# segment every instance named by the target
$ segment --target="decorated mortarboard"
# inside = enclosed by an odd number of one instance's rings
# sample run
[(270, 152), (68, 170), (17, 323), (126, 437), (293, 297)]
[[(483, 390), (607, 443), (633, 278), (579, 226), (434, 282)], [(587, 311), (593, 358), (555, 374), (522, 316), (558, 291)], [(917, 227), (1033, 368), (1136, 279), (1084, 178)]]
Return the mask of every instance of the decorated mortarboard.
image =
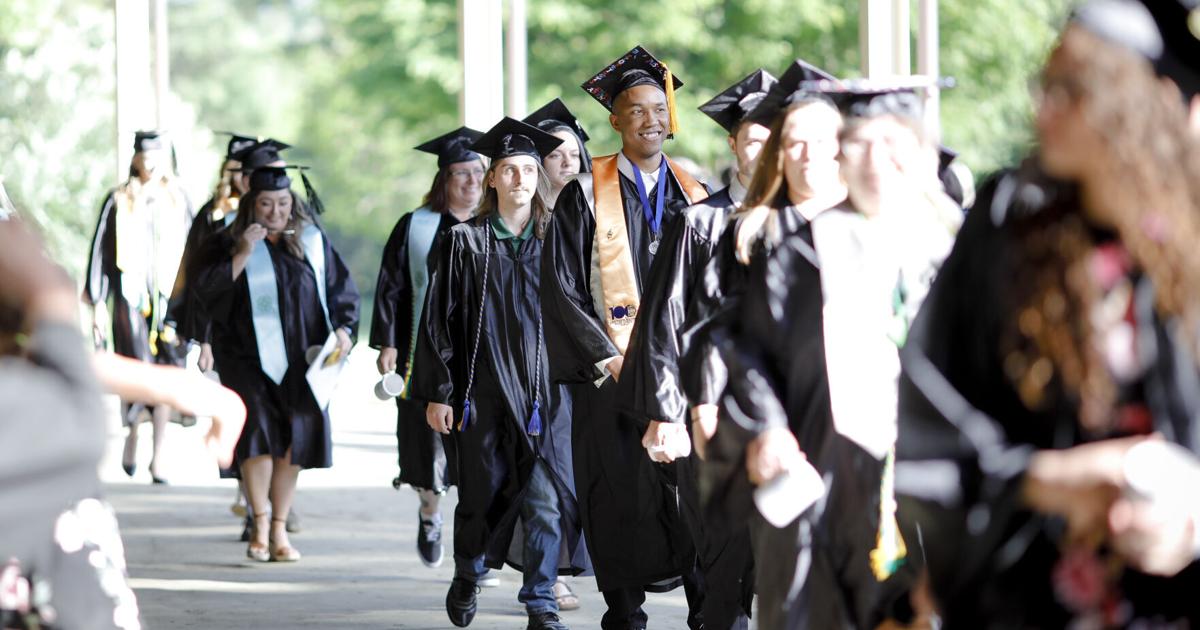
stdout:
[(815, 82), (829, 82), (836, 85), (837, 79), (832, 75), (802, 59), (795, 59), (754, 108), (745, 115), (745, 119), (762, 125), (769, 125), (778, 113), (802, 96), (813, 94), (803, 88), (807, 85), (811, 85)]
[(730, 134), (734, 134), (738, 126), (767, 96), (771, 87), (777, 83), (777, 79), (767, 71), (760, 68), (726, 89), (698, 108), (702, 112), (715, 121)]
[(166, 149), (168, 146), (164, 133), (157, 130), (140, 130), (135, 132), (134, 143), (134, 152), (140, 152), (150, 150)]
[(283, 160), (279, 152), (292, 147), (290, 145), (277, 140), (268, 138), (254, 143), (231, 155), (229, 159), (238, 160), (241, 164), (240, 172), (252, 172), (257, 169)]
[(524, 122), (506, 116), (473, 144), (472, 150), (495, 160), (521, 155), (530, 156), (540, 161), (561, 144), (563, 140)]
[(228, 131), (217, 131), (216, 134), (231, 136), (227, 146), (226, 159), (235, 159), (234, 156), (243, 150), (265, 140), (263, 137), (252, 137)]
[(555, 98), (524, 118), (522, 121), (549, 133), (558, 128), (565, 127), (571, 130), (584, 142), (591, 139), (577, 119), (567, 107), (560, 98)]
[(479, 159), (479, 155), (470, 149), (471, 145), (483, 136), (482, 132), (464, 126), (419, 145), (415, 149), (438, 156), (437, 164), (440, 170), (451, 164), (471, 161)]
[(1200, 91), (1200, 10), (1198, 0), (1088, 0), (1075, 9), (1070, 18), (1071, 22), (1112, 43), (1126, 48), (1153, 64), (1157, 73), (1173, 80), (1188, 97)]
[(685, 85), (670, 70), (667, 65), (650, 54), (646, 49), (639, 45), (629, 51), (582, 84), (582, 88), (602, 105), (611, 112), (616, 98), (621, 93), (631, 88), (642, 85), (654, 85), (666, 94), (670, 120), (670, 133), (674, 134), (678, 128), (675, 106), (674, 92)]

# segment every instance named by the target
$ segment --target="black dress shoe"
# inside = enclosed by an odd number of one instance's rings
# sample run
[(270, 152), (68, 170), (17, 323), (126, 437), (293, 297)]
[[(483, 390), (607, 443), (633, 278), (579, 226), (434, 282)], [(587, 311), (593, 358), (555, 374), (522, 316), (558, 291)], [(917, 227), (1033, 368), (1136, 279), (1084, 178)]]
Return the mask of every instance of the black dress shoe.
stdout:
[(128, 476), (132, 478), (136, 471), (136, 464), (127, 464), (123, 462), (121, 465), (123, 470)]
[(244, 520), (244, 527), (239, 540), (242, 542), (249, 542), (251, 539), (253, 531), (253, 519), (248, 513)]
[(152, 483), (155, 485), (169, 485), (167, 479), (159, 477), (152, 474)]
[(456, 627), (467, 627), (472, 621), (477, 611), (477, 595), (480, 589), (475, 583), (467, 579), (455, 577), (452, 581), (446, 597), (446, 609), (450, 620)]
[(557, 613), (548, 611), (548, 612), (529, 614), (529, 621), (526, 630), (569, 630), (569, 627), (561, 621)]

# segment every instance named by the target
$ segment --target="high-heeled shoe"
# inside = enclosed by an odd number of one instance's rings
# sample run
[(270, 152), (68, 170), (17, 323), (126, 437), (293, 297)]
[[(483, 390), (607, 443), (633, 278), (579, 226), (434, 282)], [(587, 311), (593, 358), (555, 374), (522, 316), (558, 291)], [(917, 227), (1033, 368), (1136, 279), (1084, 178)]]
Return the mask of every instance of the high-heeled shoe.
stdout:
[[(250, 541), (247, 548), (246, 554), (248, 558), (260, 562), (268, 562), (272, 560), (272, 556), (268, 545), (256, 542), (257, 535), (257, 531), (251, 531)], [(268, 514), (261, 514), (263, 515), (254, 517), (255, 525), (254, 530), (258, 529), (257, 523), (260, 519), (264, 520), (268, 518)]]
[[(301, 556), (300, 552), (291, 546), (287, 545), (276, 546), (273, 536), (270, 540), (270, 560), (277, 562), (295, 562), (300, 560)], [(278, 522), (286, 524), (286, 519), (280, 519), (272, 518), (272, 523)]]
[(128, 463), (122, 462), (121, 466), (124, 472), (131, 478), (135, 475), (136, 469), (136, 464), (132, 463)]

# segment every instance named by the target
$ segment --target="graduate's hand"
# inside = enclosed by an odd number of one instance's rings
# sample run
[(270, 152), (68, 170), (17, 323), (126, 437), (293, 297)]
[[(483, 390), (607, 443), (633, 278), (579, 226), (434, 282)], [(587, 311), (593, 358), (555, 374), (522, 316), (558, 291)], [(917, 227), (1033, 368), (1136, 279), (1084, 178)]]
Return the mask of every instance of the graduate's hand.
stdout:
[(378, 370), (381, 375), (385, 375), (394, 372), (397, 364), (398, 350), (393, 347), (384, 347), (379, 352), (377, 363)]
[(450, 434), (453, 420), (453, 409), (451, 406), (433, 402), (429, 402), (426, 408), (426, 415), (427, 423), (434, 431), (444, 434)]
[(267, 228), (257, 223), (251, 223), (243, 233), (239, 245), (239, 251), (246, 254), (252, 251), (256, 243), (265, 239), (268, 234)]
[(343, 328), (339, 327), (335, 331), (337, 342), (337, 349), (339, 356), (343, 357), (347, 356), (352, 347), (352, 342), (347, 331)]
[(684, 424), (651, 421), (643, 437), (642, 444), (647, 450), (651, 460), (660, 463), (672, 463), (675, 459), (688, 456), (691, 451), (691, 442)]
[(1192, 516), (1183, 505), (1132, 499), (1118, 499), (1107, 513), (1112, 545), (1130, 565), (1142, 572), (1167, 577), (1174, 576), (1195, 560), (1194, 531), (1197, 524)]
[(761, 485), (771, 480), (806, 459), (791, 431), (786, 428), (772, 428), (760, 435), (747, 446), (746, 468), (750, 481), (756, 485)]
[(613, 377), (614, 381), (619, 382), (621, 372), (623, 365), (623, 356), (617, 356), (610, 361), (606, 366), (606, 368)]
[(692, 427), (692, 437), (697, 456), (702, 460), (706, 458), (705, 451), (708, 442), (716, 432), (718, 418), (718, 406), (711, 404), (700, 404), (691, 409)]
[(201, 372), (207, 372), (213, 369), (214, 363), (215, 363), (211, 343), (201, 343), (197, 366)]

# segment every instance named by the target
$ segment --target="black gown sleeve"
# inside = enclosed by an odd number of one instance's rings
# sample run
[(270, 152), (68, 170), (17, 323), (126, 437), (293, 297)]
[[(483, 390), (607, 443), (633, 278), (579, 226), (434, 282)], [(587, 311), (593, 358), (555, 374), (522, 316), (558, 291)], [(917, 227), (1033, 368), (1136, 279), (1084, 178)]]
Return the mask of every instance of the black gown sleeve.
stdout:
[(91, 244), (87, 269), (84, 279), (83, 301), (91, 306), (106, 301), (111, 285), (113, 276), (116, 271), (115, 252), (116, 242), (116, 207), (114, 194), (111, 190), (103, 201)]
[(373, 315), (369, 343), (371, 348), (380, 349), (387, 347), (396, 348), (403, 353), (408, 353), (407, 344), (402, 344), (400, 337), (401, 331), (399, 327), (404, 318), (400, 310), (407, 307), (411, 312), (412, 300), (408, 262), (408, 235), (412, 213), (408, 213), (398, 220), (384, 248), (377, 280)]
[[(456, 345), (454, 332), (465, 314), (460, 312), (463, 304), (461, 297), (464, 257), (470, 255), (463, 246), (464, 239), (458, 230), (451, 230), (434, 244), (437, 256), (430, 270), (430, 281), (418, 331), (414, 361), (421, 368), (412, 372), (412, 399), (449, 405), (459, 404), (462, 391), (457, 391), (453, 369)], [(463, 382), (458, 388), (465, 387)]]
[(357, 335), (359, 320), (359, 293), (350, 271), (330, 240), (327, 233), (322, 230), (326, 264), (325, 265), (326, 298), (331, 326), (335, 329), (344, 327), (350, 329), (350, 336), (353, 340)]
[(734, 254), (736, 223), (731, 221), (723, 231), (713, 249), (712, 255), (699, 272), (686, 318), (686, 329), (682, 336), (683, 353), (679, 363), (680, 381), (687, 398), (695, 404), (717, 404), (728, 380), (728, 368), (714, 344), (713, 337), (715, 331), (730, 328), (739, 308), (741, 296), (746, 282), (748, 267), (737, 260)]
[(665, 231), (643, 292), (638, 314), (627, 351), (619, 386), (623, 390), (622, 405), (637, 418), (682, 424), (688, 419), (688, 400), (680, 383), (681, 332), (685, 327), (685, 317), (696, 277), (712, 252), (707, 239), (690, 226), (685, 212), (675, 217)]
[(541, 300), (545, 338), (551, 377), (557, 382), (589, 382), (600, 376), (595, 366), (597, 362), (620, 354), (608, 335), (594, 308), (590, 287), (592, 245), (596, 223), (577, 179), (568, 184), (559, 196), (544, 244), (541, 272)]
[(175, 323), (176, 330), (185, 339), (207, 342), (207, 317), (202, 314), (203, 304), (196, 299), (189, 285), (195, 280), (197, 260), (203, 241), (212, 234), (213, 229), (210, 225), (211, 210), (215, 200), (210, 198), (191, 221), (168, 307), (167, 320)]

